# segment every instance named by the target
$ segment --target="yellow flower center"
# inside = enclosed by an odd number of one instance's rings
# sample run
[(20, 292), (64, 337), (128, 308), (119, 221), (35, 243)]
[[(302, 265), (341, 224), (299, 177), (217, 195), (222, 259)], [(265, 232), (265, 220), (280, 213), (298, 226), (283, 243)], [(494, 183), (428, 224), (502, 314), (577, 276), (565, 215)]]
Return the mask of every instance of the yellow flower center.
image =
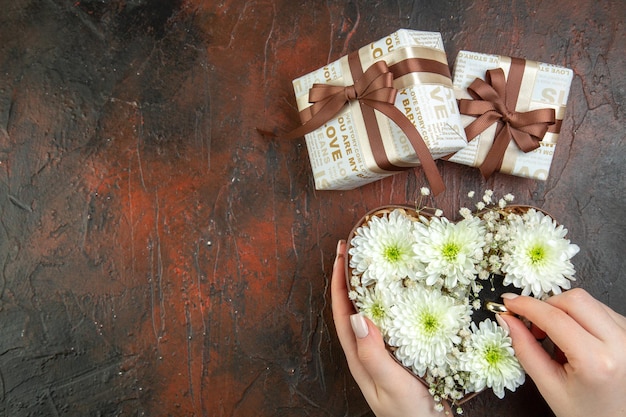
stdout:
[(494, 346), (489, 346), (485, 349), (484, 353), (484, 357), (486, 361), (487, 361), (489, 365), (494, 366), (498, 364), (502, 357), (502, 353), (500, 349), (498, 347)]
[(546, 250), (544, 246), (538, 244), (533, 246), (528, 250), (527, 254), (530, 261), (532, 265), (536, 265), (540, 264), (544, 262), (546, 257)]
[(436, 316), (429, 312), (422, 312), (419, 319), (419, 324), (420, 322), (422, 330), (426, 335), (430, 336), (434, 335), (441, 326), (440, 322)]
[(393, 263), (399, 261), (401, 257), (402, 252), (401, 251), (397, 246), (393, 245), (394, 246), (389, 246), (385, 247), (383, 255), (385, 259), (389, 262)]
[(370, 311), (371, 316), (374, 321), (378, 321), (384, 318), (385, 316), (385, 310), (384, 306), (379, 303), (376, 303), (371, 306)]
[(447, 243), (443, 245), (441, 252), (444, 258), (448, 261), (454, 261), (459, 253), (460, 251), (460, 247), (457, 243), (453, 242), (447, 242)]

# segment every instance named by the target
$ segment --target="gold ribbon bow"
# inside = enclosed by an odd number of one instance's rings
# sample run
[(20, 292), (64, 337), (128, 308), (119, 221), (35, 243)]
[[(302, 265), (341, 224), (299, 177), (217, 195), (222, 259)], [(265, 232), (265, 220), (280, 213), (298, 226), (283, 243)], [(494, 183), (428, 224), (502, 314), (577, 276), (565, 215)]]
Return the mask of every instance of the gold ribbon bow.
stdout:
[(467, 137), (470, 141), (494, 123), (498, 123), (493, 144), (489, 150), (483, 163), (479, 168), (484, 178), (488, 178), (501, 167), (507, 148), (512, 138), (522, 152), (529, 152), (539, 147), (541, 141), (551, 125), (555, 125), (555, 111), (551, 108), (538, 109), (526, 112), (516, 112), (515, 108), (525, 64), (523, 60), (514, 60), (509, 73), (509, 81), (505, 79), (504, 71), (500, 68), (488, 70), (484, 81), (478, 78), (468, 87), (468, 92), (475, 100), (459, 99), (459, 109), (462, 114), (478, 117), (464, 129)]
[(428, 148), (423, 139), (412, 123), (399, 109), (394, 106), (397, 91), (393, 86), (394, 75), (390, 70), (385, 61), (377, 61), (363, 73), (358, 55), (354, 52), (348, 56), (351, 72), (355, 80), (354, 85), (344, 87), (321, 84), (314, 84), (309, 91), (309, 102), (313, 104), (303, 111), (302, 117), (305, 123), (282, 137), (286, 139), (291, 139), (299, 137), (311, 132), (322, 126), (338, 114), (348, 102), (357, 100), (360, 104), (373, 155), (377, 165), (382, 169), (389, 171), (397, 171), (409, 169), (408, 167), (399, 167), (392, 164), (387, 158), (378, 126), (373, 110), (377, 110), (396, 123), (410, 141), (417, 155), (434, 195), (441, 193), (445, 187), (436, 165)]

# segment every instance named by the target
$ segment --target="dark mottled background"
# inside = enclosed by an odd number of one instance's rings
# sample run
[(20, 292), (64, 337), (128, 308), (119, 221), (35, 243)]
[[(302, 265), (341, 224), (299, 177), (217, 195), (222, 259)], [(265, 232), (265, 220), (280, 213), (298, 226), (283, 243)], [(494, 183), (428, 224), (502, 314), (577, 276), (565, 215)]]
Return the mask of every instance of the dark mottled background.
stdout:
[[(438, 162), (449, 189), (436, 203), (452, 216), (465, 201), (462, 196), (470, 189), (515, 193), (518, 202), (537, 205), (556, 215), (582, 249), (575, 259), (580, 285), (620, 312), (625, 314), (626, 159), (624, 155), (625, 33), (626, 3), (620, 0), (410, 1), (177, 0), (0, 0), (0, 391), (0, 414), (7, 416), (361, 416), (372, 415), (349, 374), (334, 332), (327, 289), (336, 243), (365, 212), (383, 204), (413, 202), (425, 177), (416, 169), (349, 192), (315, 192), (303, 139), (285, 142), (261, 137), (254, 128), (284, 131), (298, 124), (291, 80), (401, 27), (442, 32), (451, 63), (460, 49), (516, 56), (568, 66), (575, 71), (568, 110), (548, 182), (497, 175), (485, 183), (476, 169)], [(551, 414), (530, 382), (501, 402), (487, 392), (465, 406), (465, 416), (538, 416)]]

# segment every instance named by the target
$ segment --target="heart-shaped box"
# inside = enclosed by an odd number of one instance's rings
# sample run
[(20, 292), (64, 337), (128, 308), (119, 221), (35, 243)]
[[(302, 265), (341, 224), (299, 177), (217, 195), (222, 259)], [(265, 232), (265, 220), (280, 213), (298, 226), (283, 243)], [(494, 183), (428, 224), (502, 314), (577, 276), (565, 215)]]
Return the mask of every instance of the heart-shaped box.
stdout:
[[(503, 292), (531, 293), (539, 298), (567, 289), (574, 272), (569, 260), (579, 249), (563, 238), (567, 232), (546, 212), (532, 206), (503, 204), (470, 214), (457, 222), (450, 222), (444, 217), (435, 216), (435, 211), (403, 205), (388, 205), (371, 211), (361, 218), (350, 233), (347, 242), (346, 278), (350, 296), (356, 310), (369, 317), (380, 328), (391, 356), (428, 387), (437, 401), (446, 400), (457, 406), (472, 398), (486, 388), (492, 388), (498, 397), (504, 397), (504, 387), (513, 390), (524, 382), (524, 372), (515, 357), (508, 334), (493, 321), (498, 310), (487, 311), (484, 306), (501, 301), (500, 296)], [(545, 250), (554, 244), (568, 255), (562, 271), (557, 271), (554, 282), (523, 282), (514, 276), (520, 270), (514, 257), (521, 247), (533, 262), (551, 256)], [(437, 278), (438, 271), (446, 271), (445, 260), (462, 256), (469, 273), (456, 271), (453, 277)], [(377, 257), (386, 256), (399, 260), (404, 255), (406, 262), (395, 270), (376, 266)], [(499, 382), (491, 376), (482, 378), (481, 372), (490, 373), (488, 367), (497, 363), (502, 369), (492, 368), (505, 376)], [(433, 254), (428, 245), (437, 246), (442, 261), (434, 259), (435, 269), (424, 261)], [(529, 248), (524, 235), (519, 235), (520, 224), (531, 238), (538, 236), (538, 243)], [(524, 241), (523, 245), (508, 241), (507, 234)], [(436, 240), (444, 235), (454, 244), (444, 247), (445, 239)], [(386, 242), (388, 248), (383, 250), (376, 239)], [(440, 330), (452, 322), (449, 333)], [(412, 235), (423, 242), (411, 244)], [(491, 268), (496, 272), (485, 276), (486, 268)], [(396, 327), (384, 321), (390, 316)], [(386, 234), (385, 227), (395, 232)], [(475, 274), (474, 283), (468, 277)], [(474, 238), (477, 247), (471, 248)], [(541, 232), (546, 236), (545, 246)], [(483, 239), (480, 234), (492, 236)], [(368, 274), (369, 267), (376, 271)], [(473, 263), (467, 261), (474, 256)]]

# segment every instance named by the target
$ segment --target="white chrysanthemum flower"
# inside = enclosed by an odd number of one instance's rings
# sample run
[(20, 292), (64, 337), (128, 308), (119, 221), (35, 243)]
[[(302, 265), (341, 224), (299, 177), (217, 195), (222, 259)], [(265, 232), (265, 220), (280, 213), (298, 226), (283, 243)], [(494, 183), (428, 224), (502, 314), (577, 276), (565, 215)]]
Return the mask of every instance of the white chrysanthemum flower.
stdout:
[(559, 225), (550, 217), (531, 208), (522, 216), (512, 216), (508, 229), (507, 237), (508, 243), (502, 247), (505, 253), (501, 270), (505, 274), (504, 285), (512, 284), (521, 289), (523, 295), (532, 294), (538, 298), (547, 293), (559, 294), (564, 289), (569, 289), (574, 278), (575, 270), (570, 260), (579, 251), (579, 247), (565, 238), (567, 231), (563, 226)]
[(412, 286), (401, 293), (396, 302), (391, 308), (391, 327), (388, 332), (389, 344), (396, 347), (395, 355), (405, 366), (410, 367), (422, 377), (429, 367), (434, 374), (434, 368), (438, 367), (447, 368), (448, 356), (455, 346), (461, 342), (459, 333), (462, 328), (468, 326), (470, 314), (468, 306), (438, 291), (433, 291), (420, 286)]
[(426, 285), (436, 285), (443, 280), (443, 285), (448, 289), (454, 288), (457, 284), (468, 285), (474, 280), (478, 271), (476, 266), (482, 260), (485, 243), (484, 236), (485, 230), (479, 218), (466, 218), (457, 223), (451, 223), (445, 218), (433, 218), (427, 223), (415, 223), (415, 240), (414, 249), (417, 259), (426, 265)]
[(411, 249), (415, 239), (412, 233), (413, 223), (402, 211), (397, 209), (381, 217), (373, 216), (367, 224), (358, 228), (355, 236), (351, 240), (352, 246), (349, 250), (350, 257), (350, 265), (357, 274), (362, 274), (361, 279), (362, 285), (367, 286), (377, 282), (382, 282), (392, 280), (399, 280), (407, 277), (415, 279), (420, 271), (419, 265)]
[(355, 301), (359, 311), (369, 318), (379, 329), (384, 336), (390, 326), (390, 310), (402, 288), (401, 282), (397, 280), (397, 284), (393, 283), (384, 287), (377, 285), (369, 288), (359, 287), (356, 289), (357, 295)]
[(469, 373), (469, 383), (471, 391), (479, 391), (487, 387), (492, 389), (496, 396), (503, 398), (505, 394), (504, 389), (506, 388), (513, 391), (525, 381), (525, 373), (514, 354), (510, 339), (505, 330), (498, 326), (494, 321), (488, 319), (481, 322), (478, 327), (472, 322), (472, 329), (473, 333), (470, 338), (470, 343), (467, 351), (462, 354), (461, 361), (461, 368)]

